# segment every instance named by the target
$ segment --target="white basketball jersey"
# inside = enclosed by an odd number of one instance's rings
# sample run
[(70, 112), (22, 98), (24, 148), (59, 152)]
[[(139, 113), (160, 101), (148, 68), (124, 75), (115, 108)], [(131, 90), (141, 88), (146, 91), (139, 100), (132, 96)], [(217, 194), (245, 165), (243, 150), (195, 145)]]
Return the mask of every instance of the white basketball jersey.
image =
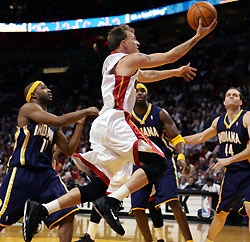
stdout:
[(119, 61), (121, 59), (128, 54), (121, 53), (116, 53), (108, 56), (104, 62), (102, 72), (103, 77), (102, 84), (101, 88), (104, 105), (99, 115), (110, 109), (114, 109), (127, 111), (131, 113), (133, 109), (136, 99), (136, 91), (135, 87), (137, 78), (139, 71), (138, 71), (132, 76), (116, 76), (114, 69), (115, 66)]

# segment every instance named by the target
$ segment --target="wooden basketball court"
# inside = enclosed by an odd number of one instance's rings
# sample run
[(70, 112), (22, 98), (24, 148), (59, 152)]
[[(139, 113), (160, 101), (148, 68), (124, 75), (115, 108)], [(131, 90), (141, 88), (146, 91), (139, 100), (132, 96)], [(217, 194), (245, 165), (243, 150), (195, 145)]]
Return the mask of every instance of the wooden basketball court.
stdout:
[[(107, 225), (105, 221), (102, 220), (99, 226), (98, 231), (95, 242), (123, 242), (125, 241), (142, 242), (144, 241), (141, 235), (134, 219), (132, 218), (121, 218), (122, 223), (126, 231), (126, 233), (123, 237), (118, 235), (110, 229), (109, 225)], [(230, 226), (225, 226), (222, 231), (218, 236), (214, 242), (250, 242), (250, 235), (248, 231), (248, 227)], [(165, 230), (165, 242), (183, 242), (185, 241), (180, 231), (176, 222), (172, 220), (164, 220)], [(3, 230), (0, 234), (0, 242), (18, 242), (23, 241), (21, 223), (15, 225), (7, 228)], [(89, 219), (89, 215), (76, 215), (75, 221), (75, 225), (74, 236), (73, 241), (77, 240), (81, 235), (87, 231), (87, 227)], [(35, 236), (35, 238), (31, 241), (38, 242), (59, 242), (57, 234), (57, 229), (50, 231), (44, 225), (41, 232)], [(207, 230), (209, 226), (208, 224), (201, 224), (190, 222), (189, 225), (195, 242), (202, 242)], [(152, 229), (152, 223), (150, 220), (150, 226)]]

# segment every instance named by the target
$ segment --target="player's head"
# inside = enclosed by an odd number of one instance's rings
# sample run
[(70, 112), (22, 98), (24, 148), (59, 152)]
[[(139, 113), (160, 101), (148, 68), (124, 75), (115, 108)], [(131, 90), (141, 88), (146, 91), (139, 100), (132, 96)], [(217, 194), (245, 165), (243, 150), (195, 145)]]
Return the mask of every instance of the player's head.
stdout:
[(107, 39), (110, 50), (113, 51), (117, 50), (124, 53), (129, 54), (135, 53), (140, 51), (138, 49), (140, 44), (139, 43), (136, 39), (135, 35), (134, 34), (135, 30), (127, 25), (121, 25), (116, 27), (115, 27), (109, 31)]
[(226, 108), (228, 108), (239, 109), (242, 104), (242, 95), (240, 91), (236, 88), (234, 87), (230, 87), (227, 91), (225, 95), (224, 104)]
[(33, 82), (26, 86), (24, 90), (24, 95), (26, 99), (27, 102), (34, 102), (48, 106), (52, 101), (52, 93), (50, 89), (41, 81), (35, 81), (37, 82)]
[(137, 83), (136, 88), (136, 104), (143, 103), (145, 103), (147, 101), (147, 97), (148, 91), (145, 85), (140, 83)]

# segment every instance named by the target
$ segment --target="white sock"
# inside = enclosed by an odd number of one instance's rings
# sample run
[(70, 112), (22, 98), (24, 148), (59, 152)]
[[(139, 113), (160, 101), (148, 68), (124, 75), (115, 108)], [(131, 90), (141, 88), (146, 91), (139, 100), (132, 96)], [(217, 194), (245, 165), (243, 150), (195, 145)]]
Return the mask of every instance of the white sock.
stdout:
[(87, 233), (89, 234), (91, 239), (94, 240), (95, 240), (95, 238), (97, 230), (99, 224), (95, 223), (90, 221), (88, 227)]
[(157, 240), (161, 240), (160, 239), (164, 240), (163, 229), (163, 227), (158, 227), (160, 228), (154, 228), (156, 235)]
[(119, 200), (119, 201), (123, 201), (130, 193), (130, 191), (125, 184), (121, 186), (118, 190), (113, 193), (108, 195), (108, 196), (113, 197)]
[(48, 211), (49, 215), (52, 213), (57, 211), (61, 209), (60, 206), (58, 199), (54, 200), (53, 201), (46, 204), (42, 204)]
[(213, 241), (207, 238), (206, 237), (206, 241), (204, 242), (213, 242)]

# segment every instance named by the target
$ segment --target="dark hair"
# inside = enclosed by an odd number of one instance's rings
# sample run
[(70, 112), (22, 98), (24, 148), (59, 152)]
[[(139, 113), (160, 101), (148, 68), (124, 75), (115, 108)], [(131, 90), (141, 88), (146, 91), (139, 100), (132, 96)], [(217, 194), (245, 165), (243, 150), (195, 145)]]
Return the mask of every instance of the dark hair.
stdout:
[(134, 33), (135, 32), (134, 29), (125, 24), (126, 25), (121, 25), (113, 28), (109, 31), (107, 39), (108, 43), (108, 45), (111, 51), (113, 51), (117, 49), (120, 45), (121, 41), (125, 39), (127, 36), (126, 30), (127, 31)]
[(206, 180), (206, 182), (210, 182), (209, 181), (213, 184), (214, 183), (214, 179), (211, 177), (207, 177)]
[[(238, 88), (234, 87), (230, 87), (226, 92), (226, 93), (230, 90), (233, 89), (237, 90), (240, 94), (240, 100), (243, 100), (243, 96), (241, 92)], [(225, 94), (225, 95), (226, 95), (227, 94)]]

